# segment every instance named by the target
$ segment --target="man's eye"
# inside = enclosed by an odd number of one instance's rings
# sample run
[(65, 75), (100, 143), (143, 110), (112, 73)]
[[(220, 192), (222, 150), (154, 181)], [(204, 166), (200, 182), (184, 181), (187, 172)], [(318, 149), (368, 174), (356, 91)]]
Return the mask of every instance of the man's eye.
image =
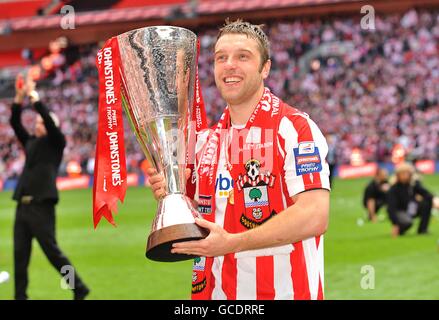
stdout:
[(248, 58), (248, 56), (244, 54), (242, 54), (239, 56), (240, 60), (247, 60)]
[(219, 55), (221, 56), (217, 56), (216, 60), (219, 61), (225, 61), (226, 59), (227, 58), (223, 55)]

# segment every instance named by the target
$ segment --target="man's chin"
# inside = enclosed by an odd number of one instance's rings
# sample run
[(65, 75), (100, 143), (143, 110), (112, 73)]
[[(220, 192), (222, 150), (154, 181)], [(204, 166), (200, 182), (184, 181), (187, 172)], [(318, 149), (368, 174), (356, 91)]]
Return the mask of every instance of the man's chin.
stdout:
[(222, 98), (228, 103), (226, 104), (237, 104), (240, 99), (240, 94), (237, 90), (235, 91), (230, 91), (231, 90), (224, 92), (223, 90), (222, 94)]

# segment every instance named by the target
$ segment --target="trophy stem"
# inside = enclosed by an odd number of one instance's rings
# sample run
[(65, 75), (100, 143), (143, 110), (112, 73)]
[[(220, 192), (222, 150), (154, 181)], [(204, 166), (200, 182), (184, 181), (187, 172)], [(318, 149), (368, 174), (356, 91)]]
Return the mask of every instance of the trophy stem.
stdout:
[(179, 122), (178, 116), (164, 116), (149, 123), (149, 129), (152, 134), (150, 135), (157, 137), (157, 143), (161, 146), (162, 152), (162, 159), (161, 164), (167, 187), (166, 191), (170, 194), (185, 193), (184, 167), (186, 152), (186, 145), (185, 136), (178, 126)]

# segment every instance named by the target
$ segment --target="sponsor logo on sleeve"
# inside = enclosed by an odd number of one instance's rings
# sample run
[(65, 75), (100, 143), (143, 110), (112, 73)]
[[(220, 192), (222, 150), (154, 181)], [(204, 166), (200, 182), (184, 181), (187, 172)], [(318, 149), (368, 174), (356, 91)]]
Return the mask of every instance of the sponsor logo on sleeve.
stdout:
[(303, 142), (298, 145), (298, 147), (293, 149), (294, 153), (296, 168), (296, 174), (297, 176), (310, 173), (322, 172), (322, 165), (318, 147), (316, 147), (314, 142)]
[(299, 143), (298, 148), (298, 154), (300, 155), (309, 154), (313, 154), (315, 151), (315, 143), (311, 141), (312, 142), (303, 142)]

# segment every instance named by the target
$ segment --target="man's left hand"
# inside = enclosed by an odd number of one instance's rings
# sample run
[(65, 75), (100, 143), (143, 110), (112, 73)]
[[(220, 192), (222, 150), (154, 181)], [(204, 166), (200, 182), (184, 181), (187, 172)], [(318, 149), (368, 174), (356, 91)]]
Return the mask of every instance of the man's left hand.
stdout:
[(173, 244), (172, 253), (176, 253), (200, 256), (208, 257), (223, 256), (236, 250), (237, 242), (237, 234), (233, 234), (229, 233), (216, 224), (203, 219), (196, 218), (195, 221), (197, 225), (210, 231), (209, 235), (205, 239), (194, 241), (181, 242)]

